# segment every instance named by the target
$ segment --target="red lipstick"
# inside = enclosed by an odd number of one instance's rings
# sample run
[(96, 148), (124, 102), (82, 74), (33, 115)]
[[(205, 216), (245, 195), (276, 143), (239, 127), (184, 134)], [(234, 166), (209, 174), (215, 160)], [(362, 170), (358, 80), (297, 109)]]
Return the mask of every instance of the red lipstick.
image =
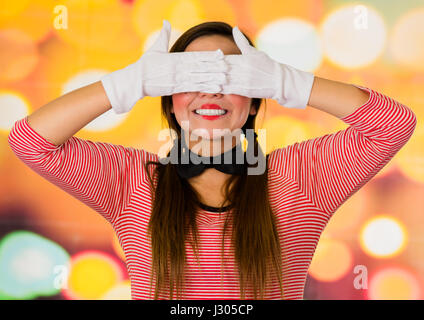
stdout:
[(203, 109), (213, 109), (217, 110), (217, 109), (226, 111), (224, 114), (220, 115), (203, 115), (197, 114), (194, 110), (195, 115), (202, 117), (203, 119), (210, 120), (214, 120), (218, 119), (227, 115), (228, 111), (219, 106), (215, 104), (204, 104), (199, 108), (196, 110)]
[(224, 109), (219, 106), (215, 104), (203, 104), (200, 109)]

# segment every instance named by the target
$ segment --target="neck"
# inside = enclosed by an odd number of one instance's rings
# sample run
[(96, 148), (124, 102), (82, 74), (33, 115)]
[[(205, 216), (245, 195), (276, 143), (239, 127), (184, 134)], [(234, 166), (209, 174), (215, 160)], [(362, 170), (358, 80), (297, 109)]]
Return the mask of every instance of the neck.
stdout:
[(191, 152), (195, 153), (200, 156), (205, 157), (213, 157), (221, 154), (227, 151), (232, 149), (240, 143), (240, 135), (230, 135), (219, 137), (215, 139), (207, 139), (200, 136), (194, 136), (195, 141), (189, 140), (189, 135), (185, 134), (183, 135), (186, 146), (188, 146)]

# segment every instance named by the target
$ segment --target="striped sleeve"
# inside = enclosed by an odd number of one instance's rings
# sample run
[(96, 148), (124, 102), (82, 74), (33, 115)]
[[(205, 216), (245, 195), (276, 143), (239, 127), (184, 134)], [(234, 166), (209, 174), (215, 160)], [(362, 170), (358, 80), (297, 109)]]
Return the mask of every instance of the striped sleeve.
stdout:
[(341, 120), (350, 125), (347, 129), (291, 145), (287, 147), (275, 150), (270, 166), (280, 174), (295, 182), (302, 194), (316, 207), (331, 216), (345, 201), (363, 186), (383, 168), (407, 142), (411, 136), (415, 128), (417, 120), (413, 111), (406, 106), (385, 95), (368, 88), (356, 85), (359, 89), (367, 91), (370, 95), (368, 101)]
[(143, 164), (147, 152), (123, 146), (85, 140), (76, 137), (72, 137), (62, 144), (57, 146), (47, 140), (30, 127), (26, 117), (15, 122), (8, 136), (9, 145), (17, 157), (38, 174), (101, 214), (109, 223), (114, 224), (127, 204), (137, 182), (146, 181), (146, 175), (142, 166), (137, 166), (138, 161)]

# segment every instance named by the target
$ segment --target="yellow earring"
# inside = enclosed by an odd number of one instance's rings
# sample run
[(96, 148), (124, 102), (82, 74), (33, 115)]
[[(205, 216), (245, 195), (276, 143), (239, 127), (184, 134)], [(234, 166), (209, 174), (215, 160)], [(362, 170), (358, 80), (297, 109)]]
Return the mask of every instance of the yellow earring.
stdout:
[(246, 152), (247, 149), (248, 141), (245, 136), (244, 133), (241, 133), (241, 138), (240, 136), (241, 141), (241, 145), (243, 152)]

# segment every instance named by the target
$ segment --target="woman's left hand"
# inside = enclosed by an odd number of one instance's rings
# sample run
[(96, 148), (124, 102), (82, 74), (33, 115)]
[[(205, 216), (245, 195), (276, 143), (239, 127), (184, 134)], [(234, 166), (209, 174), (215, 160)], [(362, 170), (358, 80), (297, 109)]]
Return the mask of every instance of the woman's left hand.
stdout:
[(269, 57), (265, 52), (258, 50), (250, 45), (248, 41), (237, 27), (233, 27), (233, 36), (236, 43), (242, 54), (236, 55), (225, 55), (224, 60), (229, 66), (227, 73), (227, 83), (223, 85), (221, 93), (228, 94), (236, 94), (253, 98), (268, 98), (275, 99), (279, 104), (289, 108), (306, 109), (314, 80), (314, 74), (302, 71), (290, 66), (278, 62)]

